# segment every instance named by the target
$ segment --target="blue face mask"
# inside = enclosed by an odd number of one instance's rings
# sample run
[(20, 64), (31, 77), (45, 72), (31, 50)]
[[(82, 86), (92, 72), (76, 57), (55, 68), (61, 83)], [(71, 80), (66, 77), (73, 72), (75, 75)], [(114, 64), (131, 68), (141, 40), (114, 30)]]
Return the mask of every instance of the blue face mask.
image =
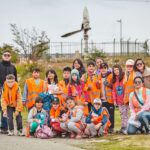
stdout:
[(123, 87), (122, 86), (118, 86), (116, 87), (117, 95), (122, 95), (123, 93)]

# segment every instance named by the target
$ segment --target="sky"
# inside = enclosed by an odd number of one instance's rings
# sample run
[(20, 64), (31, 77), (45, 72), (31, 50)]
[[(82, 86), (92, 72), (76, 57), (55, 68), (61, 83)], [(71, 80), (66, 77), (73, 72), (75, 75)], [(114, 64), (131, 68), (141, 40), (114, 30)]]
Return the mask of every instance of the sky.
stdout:
[(120, 36), (120, 24), (116, 21), (121, 18), (123, 27), (122, 32), (123, 39), (126, 40), (129, 38), (134, 41), (136, 39), (143, 41), (150, 38), (150, 21), (149, 17), (150, 13), (150, 0), (0, 0), (0, 46), (4, 43), (14, 44), (12, 35), (10, 29), (10, 24), (12, 23), (16, 24), (19, 28), (27, 28), (31, 30), (33, 26), (40, 31), (46, 31), (50, 40), (54, 42), (59, 41), (65, 41), (80, 42), (84, 33), (80, 33), (67, 38), (61, 38), (61, 35), (68, 32), (81, 28), (83, 10), (85, 6), (88, 8), (90, 20), (90, 25), (92, 29), (89, 33), (89, 40), (96, 42), (102, 42), (111, 41), (115, 38), (119, 40)]

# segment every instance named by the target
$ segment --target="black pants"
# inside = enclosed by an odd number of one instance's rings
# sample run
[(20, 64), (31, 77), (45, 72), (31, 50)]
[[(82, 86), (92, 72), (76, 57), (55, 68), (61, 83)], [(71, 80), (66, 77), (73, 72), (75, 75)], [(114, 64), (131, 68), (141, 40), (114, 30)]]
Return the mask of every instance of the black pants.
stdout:
[[(1, 129), (7, 131), (8, 129), (7, 118), (5, 117), (3, 117), (3, 112), (1, 107), (0, 105), (1, 117)], [(1, 87), (0, 85), (0, 99), (1, 97), (2, 85)]]
[[(8, 122), (8, 126), (9, 130), (14, 130), (13, 116), (14, 111), (15, 113), (15, 108), (13, 107), (7, 107), (7, 112)], [(23, 128), (22, 125), (22, 117), (20, 111), (18, 116), (16, 116), (17, 130), (21, 130)]]
[(111, 124), (110, 128), (112, 128), (113, 130), (114, 126), (114, 112), (115, 108), (114, 105), (104, 101), (102, 103), (103, 108), (104, 107), (106, 107), (109, 113), (110, 117), (109, 119), (110, 119)]

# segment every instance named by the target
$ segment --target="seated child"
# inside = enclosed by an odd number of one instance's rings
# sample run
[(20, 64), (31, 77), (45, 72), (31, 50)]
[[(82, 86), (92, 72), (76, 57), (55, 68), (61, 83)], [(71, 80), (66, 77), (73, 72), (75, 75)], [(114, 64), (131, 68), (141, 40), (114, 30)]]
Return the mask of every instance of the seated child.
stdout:
[(9, 128), (8, 134), (9, 136), (13, 136), (14, 134), (14, 128), (13, 117), (13, 113), (15, 113), (16, 120), (17, 124), (18, 135), (22, 136), (23, 135), (24, 135), (22, 131), (23, 127), (22, 126), (22, 119), (21, 112), (23, 108), (21, 92), (18, 84), (15, 80), (15, 76), (12, 74), (10, 74), (6, 76), (6, 80), (4, 84), (4, 86), (2, 92), (1, 101), (2, 111), (4, 112), (3, 115), (5, 117), (8, 119), (8, 130)]
[(61, 107), (60, 104), (60, 102), (58, 98), (57, 97), (54, 97), (53, 101), (52, 99), (52, 107), (50, 111), (50, 122), (51, 120), (50, 125), (51, 126), (53, 131), (55, 135), (59, 135), (64, 133), (65, 132), (60, 126), (60, 122), (62, 118), (62, 116), (64, 113), (64, 112)]
[(91, 109), (91, 111), (89, 115), (86, 119), (87, 126), (85, 130), (85, 135), (88, 137), (103, 136), (105, 134), (107, 134), (108, 130), (108, 129), (110, 126), (111, 125), (109, 119), (109, 114), (106, 108), (104, 107), (102, 107), (102, 103), (100, 99), (99, 98), (95, 98), (97, 99), (94, 99), (94, 103)]
[(28, 121), (30, 129), (30, 134), (34, 134), (35, 133), (37, 128), (39, 127), (37, 126), (41, 126), (41, 127), (46, 124), (47, 124), (47, 114), (45, 110), (43, 108), (43, 101), (41, 97), (37, 97), (35, 101), (35, 107), (33, 107), (30, 111), (28, 115)]
[(83, 111), (81, 107), (76, 105), (74, 98), (70, 96), (69, 95), (66, 99), (67, 106), (68, 110), (68, 120), (67, 117), (65, 121), (65, 119), (63, 119), (61, 125), (60, 123), (61, 128), (65, 130), (66, 131), (71, 133), (70, 137), (73, 138), (81, 139), (82, 137), (83, 132), (85, 128), (85, 119)]

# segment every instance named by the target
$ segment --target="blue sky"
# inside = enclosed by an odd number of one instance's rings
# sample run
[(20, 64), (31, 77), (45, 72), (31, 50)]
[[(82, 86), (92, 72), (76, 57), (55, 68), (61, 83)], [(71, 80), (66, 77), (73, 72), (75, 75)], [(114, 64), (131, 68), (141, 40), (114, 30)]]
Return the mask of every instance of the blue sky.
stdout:
[(19, 27), (32, 29), (32, 27), (36, 27), (39, 31), (43, 30), (46, 31), (51, 41), (80, 41), (82, 37), (82, 33), (63, 39), (60, 36), (65, 33), (80, 28), (82, 20), (83, 9), (86, 5), (87, 9), (88, 7), (92, 30), (89, 33), (90, 40), (97, 42), (108, 41), (112, 41), (113, 38), (119, 39), (119, 24), (116, 20), (121, 18), (123, 22), (123, 37), (126, 41), (126, 39), (131, 38), (131, 40), (135, 40), (137, 38), (142, 41), (150, 37), (150, 21), (149, 17), (150, 13), (150, 0), (0, 0), (0, 46), (4, 43), (10, 43), (14, 44), (12, 40), (12, 37), (9, 24), (14, 23), (18, 25)]

